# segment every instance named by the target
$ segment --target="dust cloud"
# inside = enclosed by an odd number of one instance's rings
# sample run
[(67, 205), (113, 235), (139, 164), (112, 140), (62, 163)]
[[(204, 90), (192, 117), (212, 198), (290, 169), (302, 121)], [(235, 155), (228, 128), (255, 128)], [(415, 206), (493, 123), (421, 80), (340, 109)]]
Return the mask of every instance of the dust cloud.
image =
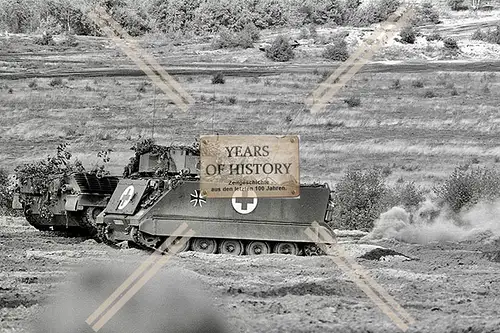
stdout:
[(467, 211), (454, 216), (446, 209), (440, 209), (428, 198), (419, 208), (416, 212), (411, 213), (400, 207), (393, 207), (388, 211), (380, 215), (379, 219), (375, 221), (373, 230), (363, 240), (368, 240), (388, 238), (410, 243), (426, 244), (434, 242), (452, 241), (450, 242), (472, 240), (479, 237), (495, 239), (500, 237), (500, 201), (486, 203), (482, 202), (477, 204)]
[[(188, 333), (209, 332), (218, 333), (229, 332), (224, 319), (216, 311), (210, 303), (198, 284), (190, 280), (186, 273), (182, 274), (169, 268), (169, 273), (160, 271), (98, 331), (104, 333), (110, 332), (117, 333), (137, 332), (158, 333)], [(72, 280), (65, 286), (63, 290), (48, 301), (37, 317), (33, 319), (31, 332), (38, 333), (84, 333), (94, 333), (93, 329), (85, 322), (88, 316), (94, 312), (126, 279), (135, 268), (126, 269), (115, 266), (111, 267), (93, 267), (80, 270)]]

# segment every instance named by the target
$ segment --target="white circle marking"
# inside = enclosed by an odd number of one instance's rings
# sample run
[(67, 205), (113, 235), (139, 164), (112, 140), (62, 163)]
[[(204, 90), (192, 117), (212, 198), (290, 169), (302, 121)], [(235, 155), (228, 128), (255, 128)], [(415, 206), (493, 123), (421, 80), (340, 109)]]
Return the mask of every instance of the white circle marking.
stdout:
[(135, 192), (135, 189), (133, 185), (129, 185), (122, 194), (120, 198), (118, 209), (120, 209), (120, 210), (124, 208), (128, 205), (132, 198)]
[(248, 214), (254, 211), (257, 205), (258, 201), (257, 196), (255, 192), (250, 190), (245, 192), (238, 190), (233, 193), (231, 201), (234, 210), (241, 214)]

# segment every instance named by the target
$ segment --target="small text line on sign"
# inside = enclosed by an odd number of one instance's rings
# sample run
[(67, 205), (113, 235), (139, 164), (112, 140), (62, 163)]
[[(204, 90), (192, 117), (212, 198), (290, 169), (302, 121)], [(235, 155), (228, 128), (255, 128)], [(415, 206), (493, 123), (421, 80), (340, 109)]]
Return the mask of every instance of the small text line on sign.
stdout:
[(298, 197), (300, 185), (299, 170), (299, 137), (295, 135), (279, 136), (266, 135), (262, 136), (209, 135), (200, 137), (201, 181), (201, 193), (209, 198), (231, 198), (236, 190), (242, 193), (254, 192), (259, 197)]

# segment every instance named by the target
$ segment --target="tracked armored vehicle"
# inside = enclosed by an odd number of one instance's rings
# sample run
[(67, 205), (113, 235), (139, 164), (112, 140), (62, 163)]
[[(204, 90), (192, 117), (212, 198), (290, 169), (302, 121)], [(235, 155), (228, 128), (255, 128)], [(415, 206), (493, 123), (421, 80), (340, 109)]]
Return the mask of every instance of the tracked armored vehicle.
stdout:
[(22, 209), (27, 220), (31, 225), (40, 230), (45, 231), (49, 230), (83, 234), (93, 236), (97, 234), (95, 219), (106, 206), (118, 183), (119, 178), (107, 176), (98, 177), (94, 174), (84, 173), (76, 173), (53, 178), (49, 183), (38, 186), (35, 179), (27, 179), (23, 184), (19, 184), (18, 191), (14, 196), (13, 209)]
[(331, 218), (330, 191), (328, 185), (301, 185), (299, 198), (288, 199), (280, 198), (235, 197), (231, 198), (206, 198), (200, 193), (199, 163), (199, 153), (195, 149), (183, 147), (169, 147), (162, 150), (156, 149), (156, 153), (144, 153), (134, 162), (137, 167), (128, 179), (121, 179), (106, 208), (97, 218), (99, 234), (103, 241), (110, 244), (126, 241), (130, 241), (140, 246), (156, 249), (168, 236), (180, 236), (173, 233), (181, 224), (186, 223), (195, 233), (183, 250), (192, 250), (206, 253), (241, 254), (264, 254), (268, 253), (318, 255), (322, 250), (307, 237), (304, 231), (314, 221), (318, 222), (321, 228), (334, 235), (327, 223)]

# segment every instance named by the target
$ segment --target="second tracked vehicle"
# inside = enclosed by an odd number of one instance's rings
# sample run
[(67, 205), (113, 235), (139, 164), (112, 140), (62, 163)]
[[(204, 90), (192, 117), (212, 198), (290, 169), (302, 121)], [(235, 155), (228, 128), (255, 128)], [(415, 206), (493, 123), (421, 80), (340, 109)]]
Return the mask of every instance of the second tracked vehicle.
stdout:
[(30, 224), (41, 231), (49, 230), (83, 234), (93, 236), (97, 234), (95, 219), (106, 206), (118, 183), (118, 177), (105, 176), (101, 177), (88, 173), (76, 173), (53, 178), (49, 183), (38, 187), (35, 179), (27, 179), (25, 183), (19, 185), (18, 192), (14, 195), (13, 208), (23, 210), (25, 217)]

